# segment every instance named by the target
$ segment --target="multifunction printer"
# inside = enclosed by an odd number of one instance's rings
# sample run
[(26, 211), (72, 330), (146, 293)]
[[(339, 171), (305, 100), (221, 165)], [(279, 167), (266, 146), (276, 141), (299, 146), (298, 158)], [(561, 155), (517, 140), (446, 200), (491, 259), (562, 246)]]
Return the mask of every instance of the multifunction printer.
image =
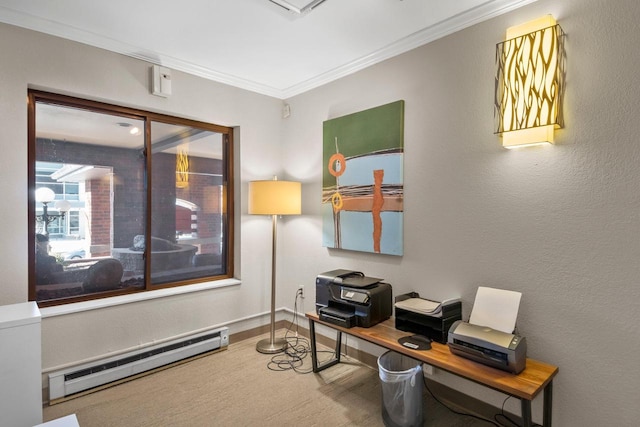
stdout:
[(367, 328), (387, 319), (392, 316), (392, 289), (390, 284), (384, 282), (380, 279), (366, 276), (360, 272), (350, 270), (338, 269), (319, 274), (316, 279), (316, 310), (320, 320), (348, 328), (358, 326)]

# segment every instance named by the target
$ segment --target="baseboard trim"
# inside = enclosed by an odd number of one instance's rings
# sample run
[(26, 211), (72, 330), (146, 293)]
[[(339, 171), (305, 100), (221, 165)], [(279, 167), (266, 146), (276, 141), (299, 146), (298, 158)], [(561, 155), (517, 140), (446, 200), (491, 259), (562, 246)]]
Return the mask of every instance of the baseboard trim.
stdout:
[[(230, 334), (229, 339), (230, 344), (248, 339), (254, 338), (263, 334), (270, 332), (270, 325), (268, 324), (238, 332)], [(275, 330), (279, 331), (286, 328), (291, 322), (284, 320), (280, 320), (275, 322)], [(307, 334), (308, 337), (308, 331)]]

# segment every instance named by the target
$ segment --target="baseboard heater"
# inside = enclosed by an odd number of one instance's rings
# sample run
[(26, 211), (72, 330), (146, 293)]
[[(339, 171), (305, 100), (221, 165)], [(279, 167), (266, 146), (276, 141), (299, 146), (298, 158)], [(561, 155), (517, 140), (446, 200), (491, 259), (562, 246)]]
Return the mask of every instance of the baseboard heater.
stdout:
[(229, 343), (229, 332), (227, 326), (155, 345), (124, 354), (66, 369), (49, 374), (49, 398), (50, 402), (138, 374), (197, 355), (218, 349), (226, 348)]

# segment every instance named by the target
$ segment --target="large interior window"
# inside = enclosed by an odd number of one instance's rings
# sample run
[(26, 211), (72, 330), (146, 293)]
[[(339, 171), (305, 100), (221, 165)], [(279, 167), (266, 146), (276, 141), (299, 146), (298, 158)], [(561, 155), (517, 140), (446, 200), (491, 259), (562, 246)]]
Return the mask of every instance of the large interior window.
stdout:
[(29, 298), (44, 306), (232, 277), (232, 140), (231, 128), (101, 103), (37, 91), (29, 91), (29, 223), (30, 251)]

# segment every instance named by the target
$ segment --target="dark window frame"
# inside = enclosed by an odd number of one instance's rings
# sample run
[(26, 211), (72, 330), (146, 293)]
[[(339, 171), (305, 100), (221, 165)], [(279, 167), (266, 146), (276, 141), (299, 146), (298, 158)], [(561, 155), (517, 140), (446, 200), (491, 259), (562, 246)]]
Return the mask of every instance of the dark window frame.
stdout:
[(28, 300), (36, 301), (35, 249), (36, 225), (36, 203), (35, 199), (36, 175), (36, 103), (41, 102), (68, 107), (75, 107), (98, 113), (112, 114), (144, 121), (144, 134), (146, 159), (145, 164), (146, 210), (145, 221), (145, 233), (146, 247), (150, 248), (152, 215), (152, 185), (151, 124), (154, 122), (195, 127), (222, 134), (223, 156), (223, 195), (222, 199), (223, 237), (223, 256), (225, 267), (224, 274), (160, 284), (153, 284), (150, 266), (151, 258), (145, 253), (144, 262), (145, 266), (144, 287), (136, 290), (124, 289), (51, 300), (37, 301), (40, 307), (52, 306), (142, 292), (206, 282), (218, 281), (234, 277), (234, 187), (233, 128), (225, 126), (101, 102), (37, 90), (29, 89), (28, 94), (27, 112), (28, 116), (28, 237)]

